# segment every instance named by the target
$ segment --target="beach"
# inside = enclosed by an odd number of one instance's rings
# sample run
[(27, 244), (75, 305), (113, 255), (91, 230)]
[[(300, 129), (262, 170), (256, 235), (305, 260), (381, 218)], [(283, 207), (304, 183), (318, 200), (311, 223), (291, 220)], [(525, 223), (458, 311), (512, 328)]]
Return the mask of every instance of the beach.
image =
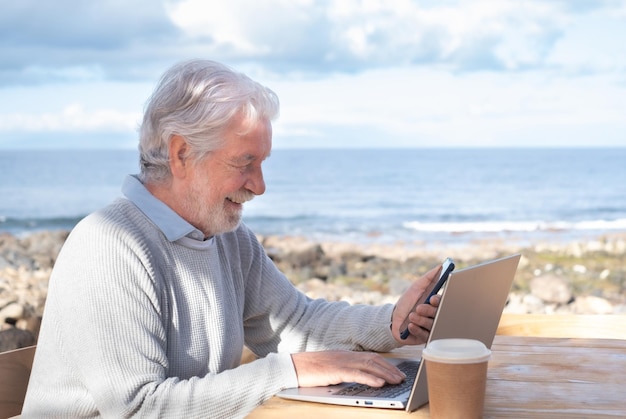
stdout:
[[(268, 255), (295, 286), (312, 298), (324, 298), (335, 301), (341, 300), (356, 304), (375, 304), (394, 303), (404, 290), (421, 275), (449, 256), (455, 259), (458, 269), (515, 253), (521, 253), (522, 258), (504, 311), (512, 313), (549, 313), (604, 314), (626, 313), (626, 233), (611, 233), (588, 240), (537, 242), (524, 246), (502, 240), (477, 240), (458, 246), (401, 241), (393, 242), (378, 242), (374, 240), (363, 243), (339, 241), (316, 241), (309, 237), (280, 235), (258, 236)], [(0, 231), (0, 351), (35, 343), (44, 309), (50, 275), (58, 254), (68, 234), (64, 229), (17, 236)]]

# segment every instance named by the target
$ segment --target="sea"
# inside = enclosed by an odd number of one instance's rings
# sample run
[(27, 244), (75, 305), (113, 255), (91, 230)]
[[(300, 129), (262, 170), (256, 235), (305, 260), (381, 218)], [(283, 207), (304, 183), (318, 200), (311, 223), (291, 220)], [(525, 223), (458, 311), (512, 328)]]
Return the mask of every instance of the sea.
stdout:
[[(478, 240), (508, 241), (523, 245), (539, 241), (556, 242), (597, 239), (609, 234), (626, 234), (626, 148), (495, 148), (421, 149), (275, 149), (263, 165), (267, 192), (245, 205), (243, 221), (259, 235), (305, 236), (312, 239), (362, 243), (377, 242), (390, 243), (463, 245)], [(22, 236), (41, 230), (70, 230), (81, 218), (119, 197), (124, 175), (138, 172), (138, 156), (136, 150), (0, 150), (0, 231)]]

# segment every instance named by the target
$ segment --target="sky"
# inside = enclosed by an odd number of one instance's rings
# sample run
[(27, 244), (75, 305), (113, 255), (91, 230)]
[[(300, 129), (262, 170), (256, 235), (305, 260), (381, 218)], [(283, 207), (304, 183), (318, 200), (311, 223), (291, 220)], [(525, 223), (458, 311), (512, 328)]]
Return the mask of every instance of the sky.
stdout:
[(0, 0), (0, 149), (67, 148), (136, 148), (138, 127), (144, 105), (161, 74), (174, 63), (196, 57), (222, 61), (276, 91), (281, 101), (281, 115), (274, 125), (274, 148), (349, 147), (367, 148), (444, 147), (626, 147), (626, 1), (620, 0), (360, 0), (122, 0), (74, 1)]

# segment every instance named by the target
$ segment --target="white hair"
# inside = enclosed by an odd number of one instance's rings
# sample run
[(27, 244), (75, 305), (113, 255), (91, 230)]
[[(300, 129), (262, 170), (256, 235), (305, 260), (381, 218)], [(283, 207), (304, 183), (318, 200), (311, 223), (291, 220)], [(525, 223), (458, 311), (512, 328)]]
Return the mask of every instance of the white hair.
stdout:
[(168, 148), (170, 139), (175, 135), (183, 136), (190, 147), (191, 158), (200, 159), (208, 153), (221, 147), (223, 143), (223, 135), (234, 118), (241, 115), (246, 123), (251, 123), (262, 120), (274, 120), (279, 114), (279, 101), (277, 95), (271, 90), (254, 81), (244, 74), (236, 72), (227, 66), (210, 60), (192, 60), (177, 64), (164, 73), (146, 106), (139, 136), (141, 179), (156, 182), (166, 181), (171, 177)]

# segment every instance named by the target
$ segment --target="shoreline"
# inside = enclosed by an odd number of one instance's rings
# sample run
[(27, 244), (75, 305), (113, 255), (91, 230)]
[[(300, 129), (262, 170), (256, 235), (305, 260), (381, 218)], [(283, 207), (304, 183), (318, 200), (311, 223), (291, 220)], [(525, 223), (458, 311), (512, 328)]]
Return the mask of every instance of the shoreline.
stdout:
[[(455, 259), (459, 268), (521, 252), (522, 257), (504, 313), (540, 313), (611, 314), (626, 313), (626, 233), (608, 233), (592, 239), (565, 242), (539, 241), (526, 246), (502, 239), (498, 240), (482, 239), (451, 247), (445, 242), (430, 243), (398, 241), (357, 243), (345, 241), (317, 241), (307, 237), (278, 235), (258, 236), (268, 255), (293, 284), (310, 297), (369, 304), (393, 303), (414, 280), (449, 256)], [(29, 332), (36, 339), (46, 297), (49, 277), (59, 252), (70, 231), (64, 230), (52, 230), (17, 236), (0, 231), (0, 334), (8, 330)]]

